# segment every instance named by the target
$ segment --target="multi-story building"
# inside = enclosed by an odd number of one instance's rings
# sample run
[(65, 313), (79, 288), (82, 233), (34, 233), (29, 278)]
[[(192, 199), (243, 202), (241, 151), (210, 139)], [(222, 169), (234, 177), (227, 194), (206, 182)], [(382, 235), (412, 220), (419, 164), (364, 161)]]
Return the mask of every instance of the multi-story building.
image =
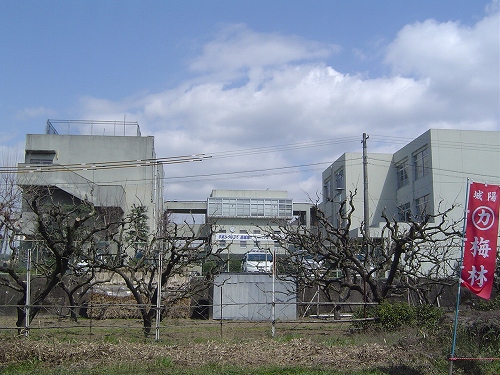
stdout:
[(227, 248), (228, 257), (236, 257), (241, 260), (243, 254), (256, 247), (273, 251), (277, 245), (272, 239), (264, 235), (264, 229), (274, 228), (277, 232), (279, 224), (290, 223), (310, 227), (314, 215), (311, 203), (298, 203), (289, 198), (286, 191), (262, 190), (213, 190), (206, 201), (193, 202), (165, 201), (166, 211), (177, 214), (203, 215), (202, 223), (213, 224), (215, 231), (211, 240), (212, 245), (221, 248)]
[[(448, 130), (440, 130), (430, 129), (393, 154), (367, 153), (369, 229), (374, 235), (383, 224), (381, 214), (384, 209), (390, 217), (402, 222), (427, 214), (436, 214), (454, 205), (463, 205), (465, 201), (467, 179), (495, 184), (500, 184), (500, 132), (490, 131)], [(364, 189), (363, 158), (361, 153), (345, 153), (322, 173), (323, 188), (322, 208), (331, 221), (338, 226), (342, 225), (339, 215), (339, 205), (350, 192), (357, 191), (354, 201), (355, 210), (351, 227), (353, 235), (359, 236), (364, 218), (364, 205), (363, 196)], [(463, 209), (454, 209), (451, 214), (451, 219), (460, 219), (463, 215)]]
[(162, 182), (163, 168), (161, 164), (156, 163), (156, 156), (154, 146), (154, 138), (150, 136), (145, 137), (141, 136), (139, 125), (135, 122), (91, 121), (52, 121), (48, 120), (45, 134), (26, 134), (25, 161), (19, 165), (18, 184), (25, 187), (29, 186), (50, 187), (53, 200), (68, 200), (75, 198), (92, 202), (97, 207), (110, 207), (120, 209), (125, 216), (133, 206), (147, 206), (149, 219), (149, 228), (154, 231), (163, 210)]

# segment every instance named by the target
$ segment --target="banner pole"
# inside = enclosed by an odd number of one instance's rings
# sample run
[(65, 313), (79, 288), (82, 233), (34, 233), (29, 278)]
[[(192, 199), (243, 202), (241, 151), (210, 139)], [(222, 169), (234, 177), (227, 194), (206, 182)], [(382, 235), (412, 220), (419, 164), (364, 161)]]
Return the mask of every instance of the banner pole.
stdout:
[(466, 195), (464, 213), (462, 236), (461, 253), (458, 272), (458, 288), (456, 302), (454, 321), (453, 336), (452, 341), (451, 352), (449, 360), (450, 362), (449, 371), (449, 375), (453, 375), (453, 365), (455, 358), (456, 339), (457, 335), (458, 321), (459, 309), (461, 290), (461, 271), (463, 263), (464, 251), (464, 244), (466, 240), (465, 235), (467, 218), (468, 204), (469, 195), (470, 179), (467, 179)]

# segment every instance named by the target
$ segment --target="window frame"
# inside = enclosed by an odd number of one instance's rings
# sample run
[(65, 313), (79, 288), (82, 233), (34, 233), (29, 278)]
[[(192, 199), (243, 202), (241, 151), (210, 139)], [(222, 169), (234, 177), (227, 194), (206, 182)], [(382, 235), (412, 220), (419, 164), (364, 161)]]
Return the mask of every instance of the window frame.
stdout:
[(396, 164), (396, 173), (397, 185), (397, 189), (399, 189), (405, 186), (409, 185), (409, 165), (408, 160), (406, 157), (405, 159), (397, 163)]
[(414, 174), (414, 179), (415, 181), (426, 176), (430, 173), (430, 156), (429, 147), (425, 146), (413, 154)]
[(429, 215), (429, 213), (430, 194), (427, 194), (422, 196), (415, 199), (415, 217), (419, 220), (423, 220), (425, 216)]

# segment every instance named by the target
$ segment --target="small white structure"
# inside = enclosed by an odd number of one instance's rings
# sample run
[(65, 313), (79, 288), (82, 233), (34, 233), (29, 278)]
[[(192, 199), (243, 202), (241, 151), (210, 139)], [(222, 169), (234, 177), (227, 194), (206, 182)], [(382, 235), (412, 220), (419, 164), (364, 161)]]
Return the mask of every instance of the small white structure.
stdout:
[(273, 321), (272, 306), (274, 299), (275, 303), (275, 320), (295, 320), (297, 316), (296, 299), (296, 291), (295, 282), (291, 279), (285, 281), (276, 279), (274, 281), (274, 294), (273, 291), (273, 280), (272, 275), (262, 274), (242, 273), (238, 274), (234, 273), (219, 274), (215, 279), (214, 283), (213, 300), (213, 319), (236, 320), (267, 321)]

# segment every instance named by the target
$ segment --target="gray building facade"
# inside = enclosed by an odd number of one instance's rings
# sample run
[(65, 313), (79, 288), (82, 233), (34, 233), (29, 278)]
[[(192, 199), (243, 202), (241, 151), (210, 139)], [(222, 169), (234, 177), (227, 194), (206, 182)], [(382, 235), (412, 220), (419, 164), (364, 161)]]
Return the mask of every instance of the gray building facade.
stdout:
[[(369, 230), (375, 235), (383, 223), (381, 213), (385, 209), (388, 215), (401, 222), (406, 222), (411, 217), (415, 219), (427, 213), (435, 214), (457, 204), (463, 206), (465, 199), (467, 179), (495, 184), (500, 184), (500, 132), (462, 130), (430, 129), (392, 154), (368, 153)], [(323, 191), (322, 208), (331, 222), (338, 226), (342, 225), (338, 214), (339, 204), (351, 192), (358, 190), (354, 200), (355, 209), (352, 226), (353, 235), (361, 235), (360, 228), (363, 222), (363, 166), (361, 153), (345, 153), (322, 173)], [(454, 209), (450, 218), (458, 220), (463, 216), (463, 209)]]
[[(46, 134), (26, 134), (25, 161), (18, 165), (18, 184), (22, 186), (44, 186), (53, 188), (56, 197), (75, 197), (81, 200), (88, 200), (98, 207), (117, 207), (126, 215), (133, 205), (143, 205), (148, 208), (149, 228), (154, 231), (157, 223), (163, 212), (163, 199), (162, 188), (163, 166), (155, 161), (154, 137), (144, 137), (140, 135), (140, 129), (138, 123), (104, 122), (79, 122), (75, 124), (68, 122), (68, 134), (62, 134), (48, 121)], [(69, 125), (85, 125), (86, 132), (77, 131)], [(109, 129), (114, 127), (115, 131), (110, 133)], [(65, 126), (59, 125), (65, 130)]]

